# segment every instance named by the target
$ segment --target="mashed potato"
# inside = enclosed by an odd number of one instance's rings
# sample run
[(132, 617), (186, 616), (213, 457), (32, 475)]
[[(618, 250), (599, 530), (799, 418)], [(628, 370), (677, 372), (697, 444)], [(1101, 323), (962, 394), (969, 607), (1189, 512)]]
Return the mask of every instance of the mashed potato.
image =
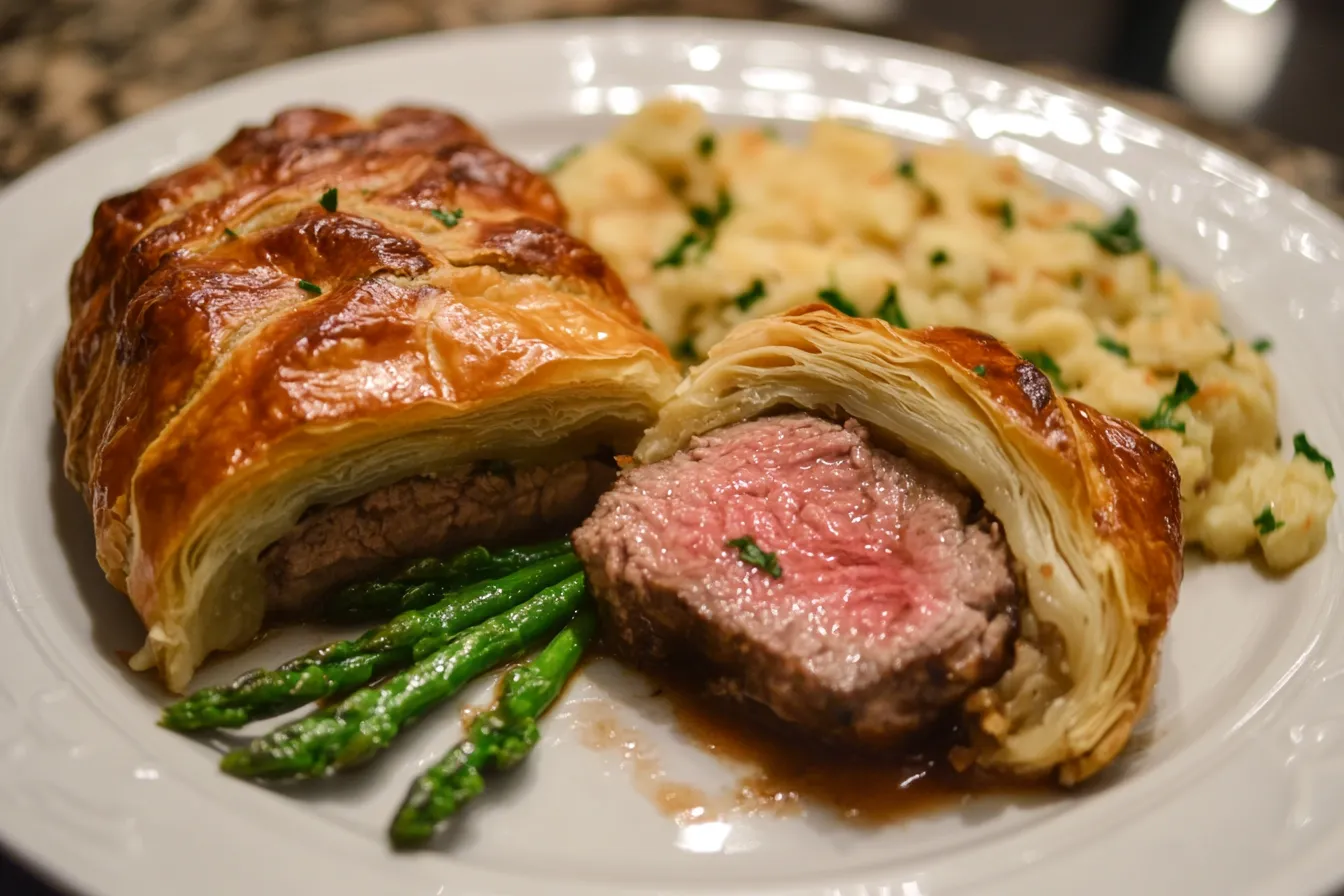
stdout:
[(736, 323), (821, 299), (851, 314), (882, 317), (899, 326), (958, 325), (989, 331), (1042, 368), (1067, 395), (1142, 426), (1173, 455), (1182, 475), (1186, 537), (1219, 559), (1239, 558), (1257, 549), (1272, 570), (1290, 570), (1321, 549), (1334, 499), (1333, 470), (1302, 435), (1281, 447), (1277, 426), (1275, 381), (1261, 346), (1234, 339), (1223, 329), (1218, 301), (1208, 292), (1193, 289), (1144, 250), (1131, 212), (1109, 218), (1092, 205), (1048, 195), (1011, 158), (982, 156), (958, 147), (915, 147), (907, 155), (887, 136), (835, 120), (816, 123), (804, 146), (791, 146), (758, 129), (714, 133), (695, 104), (662, 100), (648, 105), (603, 142), (581, 149), (553, 175), (577, 235), (591, 243), (619, 271), (652, 327), (689, 363), (702, 355)]

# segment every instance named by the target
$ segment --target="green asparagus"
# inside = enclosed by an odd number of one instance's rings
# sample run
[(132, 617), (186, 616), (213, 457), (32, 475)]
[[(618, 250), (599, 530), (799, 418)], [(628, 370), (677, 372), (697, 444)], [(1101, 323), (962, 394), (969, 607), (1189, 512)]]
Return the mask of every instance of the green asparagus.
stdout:
[(428, 657), (377, 686), (360, 689), (335, 706), (285, 726), (223, 756), (220, 769), (236, 777), (311, 778), (363, 763), (387, 747), (400, 731), (479, 676), (518, 655), (574, 615), (586, 598), (584, 575), (579, 573), (543, 590), (507, 612), (474, 626)]
[(532, 661), (509, 671), (505, 676), (499, 700), (494, 708), (475, 717), (465, 738), (414, 782), (390, 829), (391, 840), (400, 847), (421, 845), (432, 836), (438, 826), (484, 790), (482, 771), (493, 768), (506, 769), (519, 763), (539, 739), (537, 720), (560, 694), (596, 630), (596, 617), (591, 608), (584, 608)]
[(572, 550), (568, 537), (533, 545), (509, 548), (494, 553), (481, 546), (469, 548), (447, 558), (424, 558), (411, 562), (389, 581), (385, 579), (348, 585), (323, 603), (322, 612), (327, 619), (340, 621), (361, 621), (392, 617), (398, 613), (431, 605), (439, 601), (449, 592), (483, 580), (503, 576), (541, 561), (568, 553)]
[(514, 607), (537, 592), (578, 572), (580, 561), (571, 553), (539, 562), (504, 577), (462, 589), (429, 608), (409, 611), (355, 639), (330, 643), (272, 669), (257, 669), (243, 675), (227, 686), (203, 689), (164, 709), (160, 724), (178, 731), (238, 727), (257, 719), (272, 717), (320, 699), (361, 687), (418, 659), (412, 649), (419, 643), (434, 651), (459, 632)]

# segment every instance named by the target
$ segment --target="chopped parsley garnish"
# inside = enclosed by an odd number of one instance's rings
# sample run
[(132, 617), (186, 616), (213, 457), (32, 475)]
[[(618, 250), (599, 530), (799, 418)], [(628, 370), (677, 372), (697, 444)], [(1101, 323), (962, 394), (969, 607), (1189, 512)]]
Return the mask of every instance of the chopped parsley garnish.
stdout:
[(1097, 344), (1103, 349), (1127, 360), (1132, 356), (1128, 346), (1103, 335), (1098, 337)]
[(1263, 354), (1271, 350), (1273, 347), (1272, 341), (1267, 338), (1257, 338), (1251, 344), (1251, 348), (1258, 353)]
[(937, 249), (930, 254), (929, 262), (932, 267), (938, 267), (947, 264), (950, 260), (947, 252), (942, 249)]
[(895, 284), (890, 284), (877, 311), (878, 318), (898, 328), (909, 329), (909, 324), (901, 307), (897, 290)]
[(937, 213), (941, 206), (941, 201), (936, 193), (927, 184), (920, 182), (913, 159), (905, 159), (896, 166), (896, 174), (907, 181), (919, 190), (923, 197), (924, 205), (920, 213)]
[(322, 291), (321, 287), (306, 280), (300, 279), (298, 284), (301, 289), (314, 295), (320, 295)]
[(698, 358), (698, 354), (695, 348), (694, 342), (692, 337), (689, 335), (671, 347), (671, 351), (674, 357), (680, 360), (693, 361)]
[(1020, 353), (1022, 358), (1030, 362), (1049, 378), (1057, 388), (1063, 388), (1061, 371), (1054, 359), (1048, 353), (1041, 351), (1025, 351)]
[(820, 300), (848, 316), (855, 317), (859, 316), (858, 308), (847, 298), (842, 294), (836, 285), (832, 284), (818, 291), (817, 296)]
[(569, 147), (561, 151), (551, 158), (545, 166), (544, 171), (549, 174), (557, 173), (562, 168), (585, 150), (582, 144)]
[(1253, 521), (1260, 535), (1268, 535), (1280, 528), (1284, 526), (1284, 522), (1276, 518), (1270, 506), (1266, 506), (1258, 516)]
[(720, 223), (731, 213), (732, 207), (732, 200), (730, 194), (724, 189), (718, 190), (716, 206), (714, 213), (713, 226), (717, 226)]
[(230, 228), (224, 228), (224, 234), (227, 238), (231, 240), (235, 240), (239, 238), (238, 234)]
[(453, 228), (458, 224), (464, 215), (462, 207), (446, 212), (440, 209), (434, 209), (429, 213), (446, 228)]
[(766, 297), (766, 289), (762, 279), (756, 277), (745, 291), (735, 296), (733, 300), (739, 309), (746, 311), (753, 305)]
[(696, 150), (699, 156), (707, 159), (714, 153), (716, 141), (715, 135), (711, 132), (703, 135), (697, 140)]
[(750, 565), (758, 567), (774, 578), (782, 578), (782, 569), (774, 552), (767, 553), (758, 546), (752, 536), (746, 535), (729, 541), (724, 546), (738, 549), (739, 559)]
[(716, 226), (718, 220), (715, 210), (705, 206), (696, 205), (690, 208), (689, 212), (695, 225), (703, 229), (708, 229)]
[(1185, 433), (1185, 423), (1174, 419), (1173, 413), (1178, 407), (1187, 402), (1197, 394), (1199, 388), (1187, 371), (1181, 371), (1172, 392), (1161, 399), (1154, 414), (1140, 420), (1140, 426), (1146, 430), (1156, 430), (1165, 429), (1180, 433)]
[(1305, 456), (1308, 460), (1322, 465), (1328, 479), (1333, 480), (1334, 476), (1334, 470), (1332, 462), (1310, 443), (1304, 432), (1299, 432), (1293, 437), (1294, 454)]
[(717, 195), (716, 206), (712, 209), (705, 206), (691, 206), (690, 213), (692, 218), (698, 226), (707, 229), (715, 229), (732, 211), (732, 199), (726, 190), (720, 189)]
[(1005, 200), (999, 207), (999, 217), (1003, 227), (1006, 231), (1015, 228), (1015, 215), (1013, 206), (1010, 202)]
[(706, 206), (692, 206), (689, 212), (696, 228), (682, 235), (677, 242), (661, 257), (653, 263), (654, 269), (683, 266), (687, 260), (686, 254), (692, 247), (699, 246), (698, 257), (702, 257), (711, 250), (716, 239), (719, 224), (731, 213), (732, 207), (731, 195), (721, 188), (718, 194), (716, 206), (712, 209)]
[(986, 369), (985, 365), (981, 364), (976, 366), (971, 370), (976, 376), (983, 377), (986, 375)]
[(1137, 215), (1132, 207), (1126, 206), (1114, 219), (1102, 225), (1095, 227), (1080, 223), (1073, 226), (1088, 233), (1102, 250), (1113, 255), (1126, 255), (1141, 251), (1144, 245), (1137, 228)]
[(685, 253), (700, 241), (700, 236), (693, 230), (682, 235), (678, 242), (671, 247), (664, 255), (654, 261), (653, 268), (657, 269), (665, 267), (680, 267), (686, 262)]
[(772, 125), (766, 125), (761, 127), (760, 131), (762, 135), (771, 140), (780, 140), (780, 134), (778, 128)]
[(1084, 274), (1080, 271), (1075, 271), (1072, 275), (1070, 281), (1072, 288), (1076, 290), (1081, 289), (1084, 283)]
[(327, 212), (336, 212), (338, 204), (338, 192), (337, 188), (333, 187), (325, 191), (319, 199), (319, 203)]

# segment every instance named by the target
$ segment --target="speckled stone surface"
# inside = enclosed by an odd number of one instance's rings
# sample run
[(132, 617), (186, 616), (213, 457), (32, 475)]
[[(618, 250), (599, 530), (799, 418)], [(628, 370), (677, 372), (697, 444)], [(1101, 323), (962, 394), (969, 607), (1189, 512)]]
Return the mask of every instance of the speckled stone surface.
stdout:
[[(225, 78), (299, 56), (398, 35), (464, 26), (566, 16), (679, 14), (764, 19), (855, 27), (807, 5), (781, 0), (378, 0), (0, 0), (0, 184), (10, 181), (44, 159), (118, 121)], [(1337, 210), (1344, 213), (1344, 162), (1329, 153), (1291, 144), (1256, 129), (1212, 124), (1167, 96), (1123, 90), (1029, 60), (996, 59), (1041, 71), (1058, 79), (1110, 95), (1137, 108), (1180, 125), (1257, 162)], [(924, 29), (903, 19), (894, 25), (868, 25), (865, 30), (972, 54), (978, 49), (965, 38)]]

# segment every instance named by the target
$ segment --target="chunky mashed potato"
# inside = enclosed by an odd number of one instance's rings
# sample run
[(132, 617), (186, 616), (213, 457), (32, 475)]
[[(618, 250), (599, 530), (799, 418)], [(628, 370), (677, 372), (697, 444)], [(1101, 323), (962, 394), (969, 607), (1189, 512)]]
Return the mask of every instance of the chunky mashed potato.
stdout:
[(1143, 250), (1135, 219), (1125, 212), (1110, 219), (1092, 205), (1048, 195), (1010, 158), (981, 156), (959, 147), (916, 147), (906, 156), (891, 138), (835, 120), (815, 123), (804, 146), (792, 146), (757, 128), (714, 133), (698, 105), (660, 100), (648, 105), (604, 141), (575, 152), (552, 177), (571, 213), (571, 227), (619, 271), (650, 324), (687, 362), (694, 362), (739, 321), (821, 299), (853, 315), (882, 316), (898, 326), (959, 325), (989, 331), (1042, 368), (1066, 394), (1142, 426), (1174, 456), (1182, 475), (1186, 537), (1220, 559), (1238, 558), (1258, 549), (1271, 569), (1290, 570), (1320, 550), (1334, 501), (1333, 470), (1303, 433), (1282, 445), (1277, 427), (1275, 380), (1264, 355), (1272, 347), (1234, 339), (1223, 329), (1215, 296), (1193, 288)]

